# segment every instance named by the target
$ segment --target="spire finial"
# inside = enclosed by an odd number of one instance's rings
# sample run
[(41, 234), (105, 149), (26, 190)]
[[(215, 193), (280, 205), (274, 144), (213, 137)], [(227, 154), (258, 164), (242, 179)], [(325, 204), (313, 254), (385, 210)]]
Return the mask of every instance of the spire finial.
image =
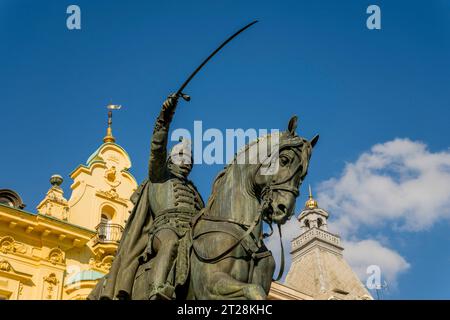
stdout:
[(305, 204), (305, 208), (309, 209), (313, 209), (318, 208), (318, 204), (317, 202), (313, 197), (311, 189), (311, 185), (309, 185), (309, 198), (306, 202)]
[(119, 110), (121, 107), (121, 105), (118, 105), (110, 104), (107, 106), (108, 112), (108, 125), (106, 135), (103, 139), (104, 143), (111, 142), (115, 143), (115, 139), (112, 133), (112, 110)]

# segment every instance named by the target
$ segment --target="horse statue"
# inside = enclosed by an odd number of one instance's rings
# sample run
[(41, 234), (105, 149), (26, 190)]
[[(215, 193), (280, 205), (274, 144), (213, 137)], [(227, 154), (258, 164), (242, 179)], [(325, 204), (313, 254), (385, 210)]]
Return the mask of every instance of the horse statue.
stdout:
[[(215, 179), (212, 192), (206, 206), (194, 220), (191, 231), (192, 235), (192, 247), (190, 267), (190, 280), (186, 299), (266, 299), (270, 288), (275, 267), (275, 262), (271, 252), (264, 246), (263, 239), (267, 235), (263, 233), (263, 222), (275, 223), (279, 226), (285, 223), (294, 213), (295, 200), (299, 194), (299, 188), (307, 172), (312, 149), (318, 140), (318, 134), (310, 141), (296, 135), (297, 118), (293, 117), (289, 123), (288, 130), (276, 136), (269, 135), (246, 146), (222, 172)], [(267, 157), (258, 161), (250, 161), (255, 154), (254, 147), (271, 141), (272, 149), (278, 151), (274, 154), (268, 153)], [(239, 164), (238, 159), (249, 159), (246, 164)], [(278, 166), (270, 173), (271, 166)]]
[[(269, 235), (264, 232), (264, 221), (272, 231), (272, 224), (278, 225), (281, 237), (280, 227), (294, 214), (295, 201), (299, 193), (300, 186), (307, 173), (312, 150), (318, 140), (318, 135), (309, 141), (296, 134), (297, 117), (293, 116), (289, 122), (287, 131), (274, 133), (262, 137), (245, 146), (215, 179), (212, 191), (205, 207), (191, 219), (188, 241), (180, 241), (177, 256), (169, 274), (170, 281), (175, 289), (173, 297), (180, 300), (243, 299), (255, 300), (267, 298), (275, 268), (275, 262), (271, 253), (264, 244), (263, 239)], [(126, 226), (115, 258), (108, 275), (101, 279), (87, 299), (148, 299), (152, 282), (155, 259), (141, 259), (145, 254), (153, 219), (148, 196), (151, 190), (148, 182), (143, 182), (131, 199), (135, 205)], [(282, 262), (278, 279), (282, 275), (284, 260), (282, 251)]]

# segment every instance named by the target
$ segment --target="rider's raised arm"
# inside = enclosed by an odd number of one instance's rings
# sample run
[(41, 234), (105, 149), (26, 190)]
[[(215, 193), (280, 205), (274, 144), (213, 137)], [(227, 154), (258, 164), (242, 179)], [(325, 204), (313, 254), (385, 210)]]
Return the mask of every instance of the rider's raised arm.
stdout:
[(167, 168), (166, 164), (167, 152), (167, 147), (169, 128), (171, 122), (177, 105), (177, 97), (174, 95), (170, 95), (163, 104), (161, 111), (156, 121), (151, 141), (151, 147), (149, 163), (149, 177), (150, 181), (155, 182), (162, 180), (165, 176)]

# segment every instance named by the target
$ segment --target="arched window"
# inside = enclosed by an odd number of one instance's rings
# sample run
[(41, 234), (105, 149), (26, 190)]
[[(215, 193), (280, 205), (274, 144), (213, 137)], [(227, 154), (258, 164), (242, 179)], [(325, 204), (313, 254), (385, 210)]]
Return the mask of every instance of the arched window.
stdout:
[(306, 219), (304, 223), (307, 228), (309, 229), (310, 227), (310, 223), (308, 219)]
[(101, 216), (101, 223), (110, 223), (111, 220), (106, 214), (102, 213)]
[(321, 228), (323, 224), (323, 222), (321, 218), (318, 218), (317, 220), (317, 224), (318, 228)]
[(114, 208), (112, 206), (108, 205), (104, 205), (101, 210), (100, 222), (105, 222), (112, 221), (114, 217), (116, 212)]
[(115, 214), (115, 209), (108, 205), (104, 205), (106, 206), (102, 207), (100, 219), (100, 224), (98, 230), (98, 235), (101, 240), (105, 241), (109, 241), (113, 240), (114, 236), (114, 234), (113, 236), (114, 230), (112, 224), (112, 220)]

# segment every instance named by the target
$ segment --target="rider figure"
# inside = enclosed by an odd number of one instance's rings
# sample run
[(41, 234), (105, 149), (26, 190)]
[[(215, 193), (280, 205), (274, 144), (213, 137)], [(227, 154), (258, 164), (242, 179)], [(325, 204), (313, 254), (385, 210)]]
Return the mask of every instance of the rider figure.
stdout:
[(149, 161), (150, 201), (154, 217), (146, 253), (149, 258), (153, 260), (152, 267), (149, 299), (170, 299), (174, 297), (175, 287), (181, 284), (186, 280), (188, 272), (189, 249), (190, 243), (189, 234), (191, 218), (204, 207), (204, 203), (194, 184), (187, 178), (192, 168), (192, 157), (189, 143), (183, 141), (172, 149), (171, 154), (167, 157), (167, 147), (169, 127), (177, 105), (178, 97), (171, 94), (164, 103), (155, 124), (151, 144), (151, 152)]

